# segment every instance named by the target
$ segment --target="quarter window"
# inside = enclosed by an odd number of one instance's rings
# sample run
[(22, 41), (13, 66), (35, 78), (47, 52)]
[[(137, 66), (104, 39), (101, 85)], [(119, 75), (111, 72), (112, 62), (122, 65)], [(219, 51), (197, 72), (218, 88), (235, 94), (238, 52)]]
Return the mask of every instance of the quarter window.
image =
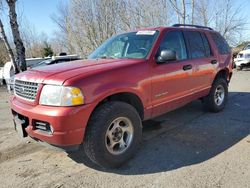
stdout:
[(219, 34), (215, 33), (212, 33), (212, 37), (217, 47), (220, 54), (229, 54), (231, 51), (229, 46), (225, 39)]
[(177, 56), (177, 60), (182, 60), (187, 59), (186, 47), (185, 44), (182, 32), (178, 31), (171, 31), (167, 33), (161, 42), (159, 49), (160, 50), (170, 50), (175, 51)]

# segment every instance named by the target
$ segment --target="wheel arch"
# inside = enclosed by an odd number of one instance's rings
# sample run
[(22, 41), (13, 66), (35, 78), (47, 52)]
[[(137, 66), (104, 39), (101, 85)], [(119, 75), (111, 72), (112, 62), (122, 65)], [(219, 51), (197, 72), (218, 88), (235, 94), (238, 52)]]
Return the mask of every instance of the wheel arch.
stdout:
[(228, 68), (224, 68), (226, 69), (221, 69), (216, 75), (214, 81), (218, 78), (224, 78), (227, 82), (228, 83), (229, 83), (232, 75), (232, 71), (231, 73)]
[(121, 92), (117, 93), (107, 96), (99, 102), (96, 106), (94, 110), (104, 103), (110, 101), (118, 101), (127, 103), (131, 105), (136, 109), (140, 116), (143, 121), (144, 117), (144, 107), (142, 101), (139, 96), (134, 93), (130, 92)]

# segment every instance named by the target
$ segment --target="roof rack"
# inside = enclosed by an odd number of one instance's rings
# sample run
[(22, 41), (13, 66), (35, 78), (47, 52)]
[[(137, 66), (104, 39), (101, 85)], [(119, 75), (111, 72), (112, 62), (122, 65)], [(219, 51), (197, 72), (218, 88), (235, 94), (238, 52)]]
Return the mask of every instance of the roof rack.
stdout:
[(171, 26), (176, 27), (192, 27), (202, 29), (214, 30), (212, 28), (204, 26), (197, 25), (187, 24), (175, 24)]

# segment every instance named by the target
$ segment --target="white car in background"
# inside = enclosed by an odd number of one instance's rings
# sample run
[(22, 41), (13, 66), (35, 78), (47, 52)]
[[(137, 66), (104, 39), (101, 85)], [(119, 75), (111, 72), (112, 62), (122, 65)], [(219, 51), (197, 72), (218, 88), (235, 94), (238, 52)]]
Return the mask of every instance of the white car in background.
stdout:
[(14, 67), (12, 62), (6, 62), (3, 68), (3, 79), (6, 85), (7, 85), (8, 91), (12, 90), (11, 89), (11, 76), (12, 78), (15, 74)]
[[(63, 53), (58, 56), (55, 56), (43, 58), (32, 58), (26, 59), (26, 61), (27, 69), (36, 68), (38, 68), (44, 66), (60, 63), (78, 60), (81, 59), (78, 55), (68, 55), (65, 53)], [(12, 88), (13, 90), (14, 78), (15, 75), (13, 63), (9, 62), (6, 62), (3, 69), (3, 79), (5, 82), (9, 91), (11, 92)]]
[(52, 58), (50, 57), (46, 57), (44, 58), (30, 58), (26, 59), (26, 63), (27, 69), (31, 68), (35, 66), (41, 62)]
[(246, 67), (250, 67), (250, 44), (247, 45), (247, 46), (243, 48), (243, 50), (239, 52), (237, 56), (234, 60), (234, 62), (238, 70), (241, 70)]
[(81, 59), (80, 56), (79, 56), (76, 54), (72, 55), (66, 55), (52, 56), (51, 59), (48, 59), (39, 63), (32, 67), (33, 68), (37, 68), (50, 65), (55, 64), (68, 62), (73, 61), (79, 60)]

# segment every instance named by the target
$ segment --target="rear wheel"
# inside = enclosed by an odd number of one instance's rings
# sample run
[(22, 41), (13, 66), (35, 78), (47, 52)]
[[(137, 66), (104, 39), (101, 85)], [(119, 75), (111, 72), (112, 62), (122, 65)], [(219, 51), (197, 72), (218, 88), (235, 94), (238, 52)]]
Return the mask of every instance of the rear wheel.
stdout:
[(140, 116), (133, 106), (126, 103), (120, 102), (107, 102), (96, 109), (91, 117), (88, 125), (86, 134), (84, 142), (84, 149), (86, 154), (92, 161), (100, 166), (105, 167), (117, 167), (121, 165), (125, 162), (132, 157), (137, 150), (141, 141), (142, 135), (142, 128)]
[(228, 85), (225, 79), (223, 78), (217, 78), (214, 82), (210, 91), (209, 95), (205, 97), (203, 101), (204, 101), (205, 108), (212, 112), (218, 112), (224, 109), (227, 100), (228, 94)]

